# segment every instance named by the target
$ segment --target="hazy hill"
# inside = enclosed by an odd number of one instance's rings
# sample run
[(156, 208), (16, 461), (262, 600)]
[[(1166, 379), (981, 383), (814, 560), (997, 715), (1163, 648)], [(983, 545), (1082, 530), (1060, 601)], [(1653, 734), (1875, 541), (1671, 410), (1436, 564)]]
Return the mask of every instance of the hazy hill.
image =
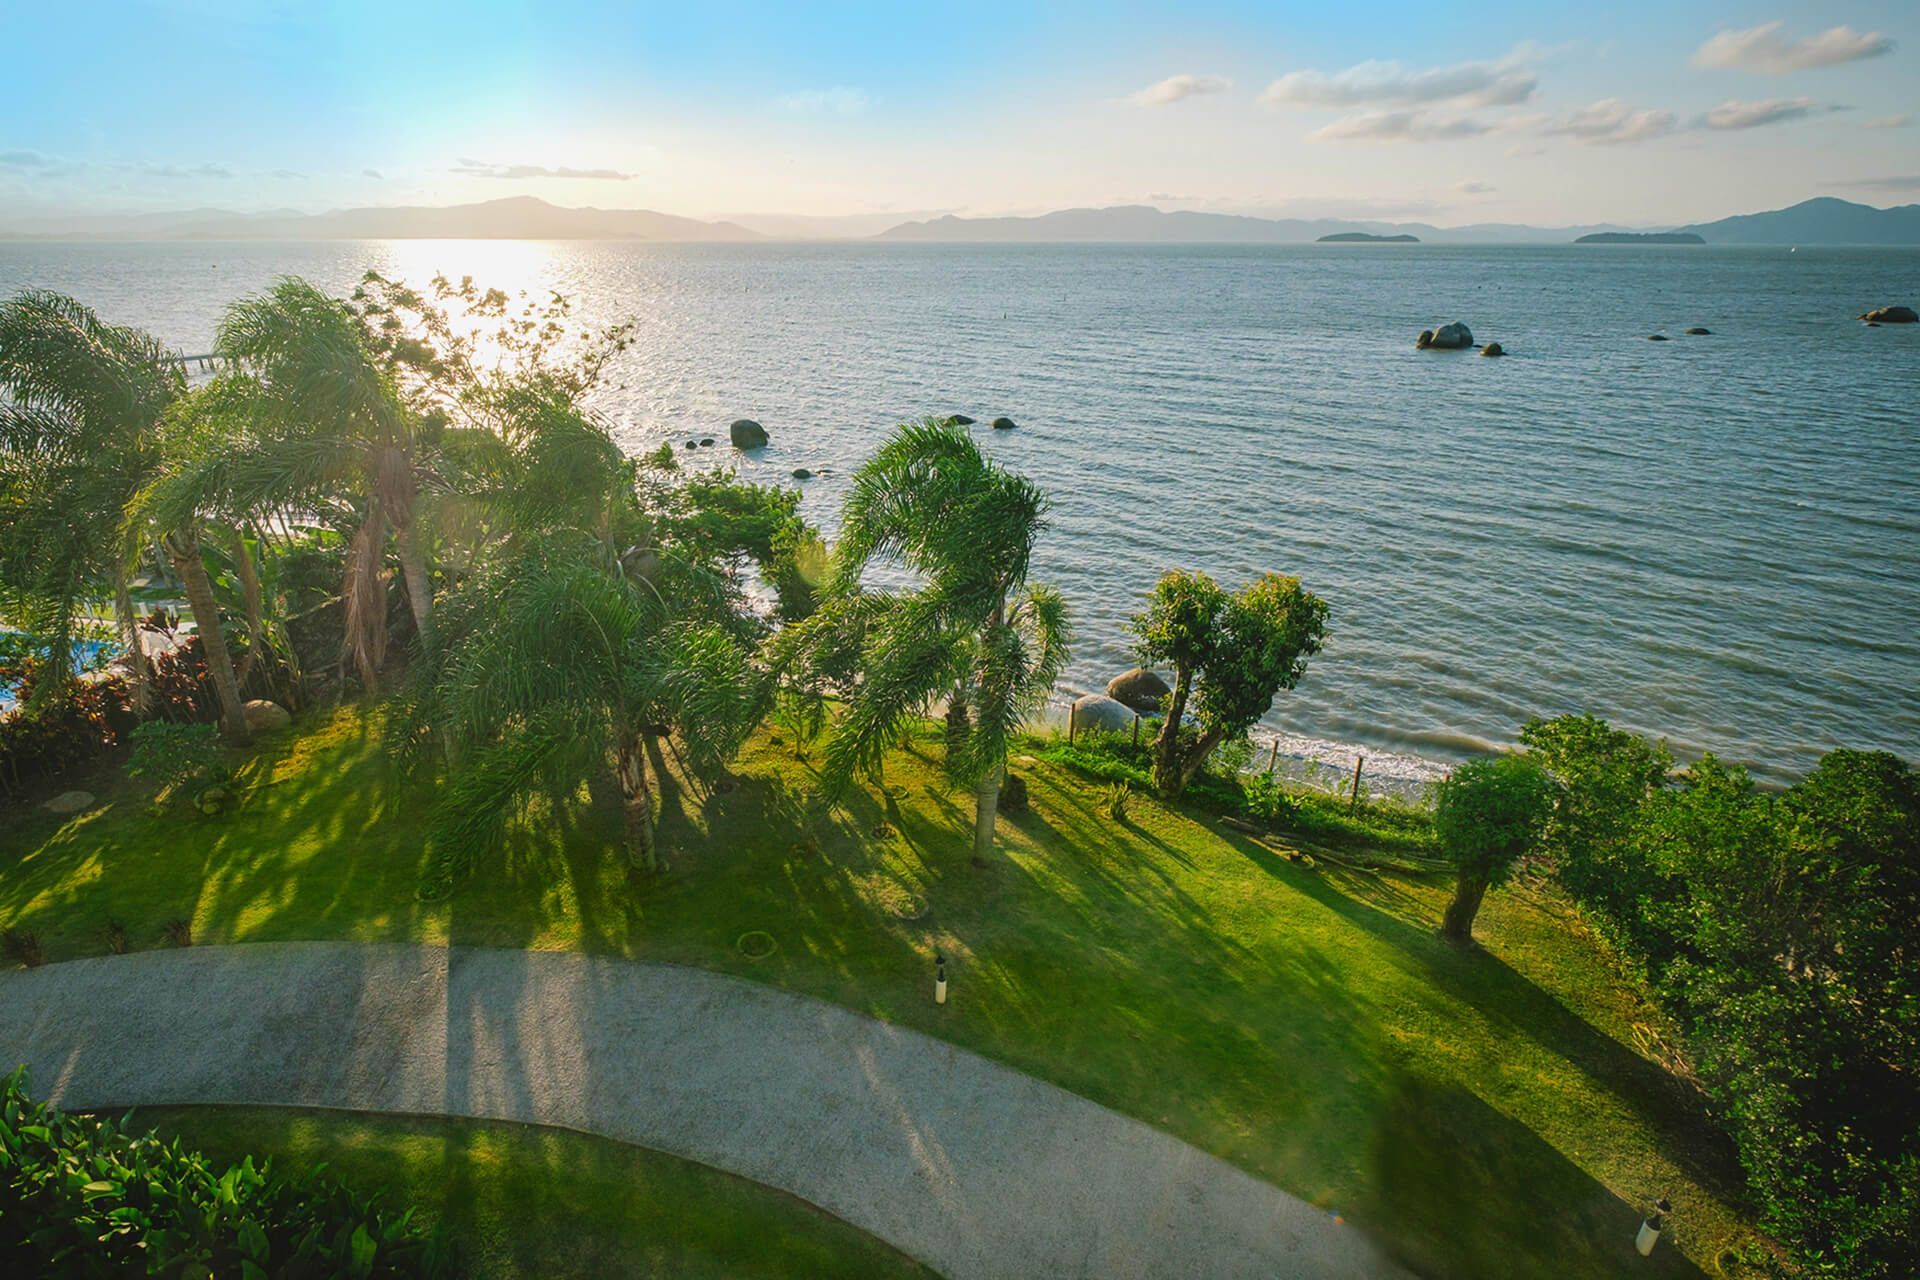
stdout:
[(1712, 244), (1920, 246), (1920, 204), (1881, 209), (1830, 197), (1811, 199), (1781, 210), (1744, 215), (1683, 227), (1677, 230), (1695, 233)]
[(655, 241), (735, 241), (759, 239), (754, 232), (732, 223), (703, 221), (646, 210), (609, 210), (559, 207), (534, 197), (523, 196), (445, 207), (377, 207), (346, 209), (311, 215), (287, 210), (254, 215), (202, 209), (185, 214), (154, 214), (67, 220), (50, 228), (24, 227), (11, 234), (100, 239), (117, 237), (179, 239), (294, 240), (446, 238), (501, 239), (625, 239)]
[(1280, 219), (1191, 211), (1164, 211), (1148, 206), (1118, 206), (1103, 208), (1077, 208), (1029, 217), (966, 218), (950, 215), (925, 221), (906, 222), (883, 233), (879, 239), (897, 241), (993, 242), (1310, 243), (1334, 234), (1411, 235), (1422, 241), (1446, 243), (1561, 243), (1577, 234), (1622, 229), (1612, 225), (1566, 228), (1539, 228), (1505, 224), (1479, 224), (1443, 229), (1422, 223), (1394, 223), (1337, 219)]

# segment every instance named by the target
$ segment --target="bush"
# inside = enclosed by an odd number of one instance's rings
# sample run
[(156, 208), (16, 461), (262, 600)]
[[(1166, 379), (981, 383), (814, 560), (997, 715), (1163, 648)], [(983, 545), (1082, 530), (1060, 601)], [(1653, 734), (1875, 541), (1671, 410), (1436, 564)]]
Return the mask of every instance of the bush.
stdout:
[(398, 1214), (323, 1177), (318, 1167), (283, 1176), (270, 1158), (257, 1168), (251, 1158), (220, 1171), (203, 1156), (149, 1134), (134, 1136), (119, 1122), (57, 1112), (29, 1098), (22, 1068), (8, 1076), (0, 1093), (0, 1258), (11, 1274), (81, 1278), (130, 1275), (270, 1277), (436, 1277), (452, 1274), (450, 1253), (439, 1233), (425, 1234), (413, 1225), (411, 1210)]
[(170, 791), (198, 782), (215, 782), (228, 776), (229, 771), (215, 726), (208, 724), (150, 721), (133, 728), (127, 736), (132, 749), (127, 764), (128, 776), (158, 783), (162, 791)]

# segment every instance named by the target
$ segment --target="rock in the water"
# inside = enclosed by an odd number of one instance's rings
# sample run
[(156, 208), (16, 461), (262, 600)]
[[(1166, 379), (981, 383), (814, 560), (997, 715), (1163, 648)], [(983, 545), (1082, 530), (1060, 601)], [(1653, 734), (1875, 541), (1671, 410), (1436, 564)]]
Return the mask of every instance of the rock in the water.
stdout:
[(1659, 342), (1665, 342), (1670, 340), (1665, 335), (1659, 334), (1653, 334), (1648, 337), (1648, 341)]
[(80, 812), (93, 806), (96, 797), (91, 793), (80, 790), (70, 790), (55, 796), (44, 802), (42, 807), (50, 812), (63, 815)]
[(1433, 330), (1423, 330), (1418, 336), (1416, 340), (1416, 349), (1422, 350), (1430, 348), (1433, 343)]
[(1106, 687), (1107, 696), (1142, 714), (1157, 714), (1162, 710), (1165, 698), (1171, 693), (1170, 686), (1157, 673), (1137, 666), (1113, 678)]
[(1433, 330), (1429, 345), (1434, 348), (1443, 349), (1461, 349), (1473, 345), (1473, 336), (1468, 326), (1459, 322), (1451, 322), (1440, 326)]
[(1914, 308), (1902, 305), (1893, 305), (1877, 308), (1866, 313), (1861, 318), (1866, 321), (1877, 323), (1913, 323), (1920, 322), (1920, 313), (1916, 313)]
[(1707, 328), (1697, 326), (1688, 328), (1684, 331), (1686, 336), (1711, 336), (1711, 330)]
[(1090, 731), (1126, 732), (1131, 730), (1137, 716), (1134, 711), (1113, 698), (1097, 694), (1090, 694), (1077, 699), (1072, 705), (1072, 723), (1076, 731)]
[(731, 444), (735, 448), (744, 450), (763, 447), (768, 444), (769, 437), (765, 429), (755, 421), (747, 419), (740, 419), (731, 423), (729, 430)]
[(1007, 417), (1002, 416), (994, 418), (990, 425), (991, 429), (996, 430), (1006, 430), (1013, 429), (1017, 426), (1014, 421)]
[(1499, 357), (1505, 354), (1502, 345), (1497, 341), (1486, 344), (1481, 351), (1482, 357)]
[(287, 709), (276, 703), (268, 700), (250, 700), (244, 704), (243, 711), (249, 730), (256, 732), (271, 732), (291, 725), (291, 714)]
[(713, 447), (715, 443), (714, 437), (709, 436), (701, 438), (699, 442), (701, 447)]
[(688, 440), (683, 447), (687, 450), (691, 451), (697, 449), (697, 443), (692, 440)]
[(941, 420), (943, 424), (949, 426), (964, 426), (973, 425), (976, 420), (966, 415), (957, 413), (948, 415)]
[(805, 468), (795, 468), (791, 474), (793, 478), (800, 480), (811, 479), (814, 473), (809, 469)]

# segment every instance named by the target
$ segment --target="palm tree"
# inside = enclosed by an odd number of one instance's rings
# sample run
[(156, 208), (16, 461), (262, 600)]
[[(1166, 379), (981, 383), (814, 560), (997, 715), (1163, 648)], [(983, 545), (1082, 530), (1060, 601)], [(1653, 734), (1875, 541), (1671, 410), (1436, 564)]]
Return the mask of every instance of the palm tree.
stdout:
[(543, 782), (564, 795), (609, 768), (622, 800), (627, 856), (641, 870), (657, 870), (654, 799), (661, 780), (661, 742), (672, 735), (694, 772), (710, 771), (728, 759), (764, 713), (766, 683), (739, 637), (711, 622), (676, 621), (664, 602), (682, 595), (669, 581), (610, 571), (571, 539), (540, 540), (477, 575), (442, 602), (416, 675), (414, 734), (436, 733), (450, 748), (451, 778), (437, 814), (435, 840), (447, 873), (496, 840), (513, 808)]
[(385, 655), (387, 629), (386, 536), (391, 529), (415, 624), (424, 635), (432, 613), (432, 585), (422, 533), (415, 516), (419, 500), (418, 466), (424, 446), (420, 420), (403, 402), (392, 379), (369, 350), (359, 321), (348, 307), (301, 279), (287, 278), (264, 294), (234, 302), (220, 325), (216, 350), (239, 370), (235, 386), (251, 395), (255, 420), (247, 453), (229, 460), (226, 482), (241, 506), (285, 506), (351, 496), (358, 502), (358, 525), (350, 543), (342, 592), (345, 618), (344, 659), (352, 663), (366, 688), (375, 688)]
[[(1027, 578), (1034, 542), (1045, 526), (1046, 499), (1036, 485), (986, 459), (964, 428), (931, 421), (903, 426), (856, 474), (843, 514), (834, 571), (822, 608), (781, 645), (806, 679), (841, 676), (848, 706), (827, 742), (824, 779), (830, 793), (844, 788), (856, 772), (873, 776), (909, 721), (944, 697), (948, 705), (948, 768), (976, 797), (974, 856), (989, 858), (1007, 755), (1020, 723), (1043, 703), (1066, 661), (1070, 627), (1061, 595)], [(861, 585), (863, 571), (882, 558), (896, 560), (920, 579), (916, 588), (898, 593), (871, 591)]]
[(155, 424), (186, 385), (178, 358), (151, 336), (135, 329), (105, 325), (85, 306), (57, 292), (27, 291), (0, 305), (0, 590), (25, 629), (47, 641), (58, 678), (36, 682), (36, 697), (64, 698), (72, 680), (72, 642), (88, 597), (108, 587), (137, 709), (144, 710), (150, 702), (151, 672), (139, 637), (129, 580), (141, 546), (125, 536), (121, 512), (158, 463)]

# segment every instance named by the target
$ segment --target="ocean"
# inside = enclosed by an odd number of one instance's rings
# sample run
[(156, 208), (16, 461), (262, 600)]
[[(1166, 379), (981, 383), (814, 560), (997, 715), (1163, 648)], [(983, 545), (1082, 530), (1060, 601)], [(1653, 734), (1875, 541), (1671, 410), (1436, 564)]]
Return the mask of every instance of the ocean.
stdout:
[[(897, 421), (964, 412), (993, 456), (1045, 486), (1054, 506), (1033, 567), (1072, 603), (1078, 632), (1065, 692), (1097, 689), (1132, 662), (1125, 623), (1159, 573), (1174, 565), (1205, 570), (1232, 585), (1263, 569), (1295, 574), (1331, 603), (1331, 640), (1295, 691), (1281, 693), (1259, 736), (1342, 774), (1364, 753), (1369, 777), (1418, 782), (1468, 754), (1511, 743), (1526, 717), (1584, 710), (1669, 742), (1682, 759), (1711, 751), (1780, 784), (1840, 745), (1920, 755), (1920, 326), (1865, 327), (1854, 317), (1881, 303), (1920, 303), (1920, 251), (1669, 247), (756, 245), (403, 241), (322, 243), (0, 244), (0, 296), (31, 285), (71, 292), (113, 321), (143, 325), (190, 354), (209, 350), (222, 306), (286, 273), (344, 292), (368, 267), (422, 282), (437, 272), (507, 289), (558, 289), (588, 324), (633, 319), (638, 334), (596, 404), (630, 451), (714, 434), (739, 416), (763, 422), (772, 445), (737, 463), (746, 478), (802, 484), (805, 515), (830, 531), (851, 470)], [(1454, 319), (1511, 353), (1504, 359), (1414, 350), (1419, 330)]]

